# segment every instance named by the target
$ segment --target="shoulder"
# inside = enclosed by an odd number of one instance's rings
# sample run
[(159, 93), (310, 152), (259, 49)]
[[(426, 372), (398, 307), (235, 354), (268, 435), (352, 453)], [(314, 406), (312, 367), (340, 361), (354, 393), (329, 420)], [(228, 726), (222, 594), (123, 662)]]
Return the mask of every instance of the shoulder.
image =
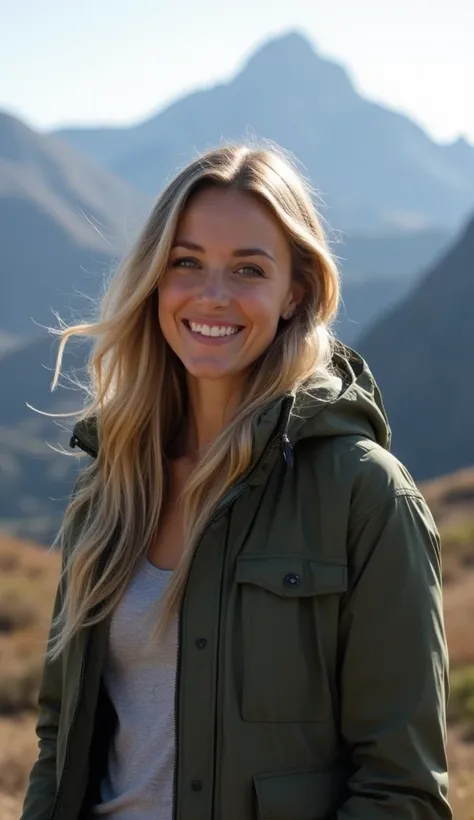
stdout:
[(372, 440), (356, 435), (349, 435), (309, 441), (298, 457), (303, 459), (308, 476), (311, 473), (321, 486), (325, 486), (328, 492), (339, 499), (343, 506), (350, 506), (357, 516), (365, 517), (378, 508), (400, 497), (414, 497), (422, 500), (422, 495), (408, 469), (390, 452)]
[(419, 573), (420, 578), (432, 574), (439, 575), (440, 550), (438, 530), (432, 514), (423, 496), (406, 467), (392, 454), (373, 441), (355, 436), (346, 436), (321, 441), (319, 446), (308, 447), (303, 457), (306, 461), (305, 476), (311, 476), (313, 489), (304, 496), (308, 501), (304, 513), (314, 521), (316, 508), (320, 522), (320, 539), (327, 544), (327, 554), (343, 562), (347, 561), (351, 589), (371, 562), (371, 576), (380, 587), (407, 572)]

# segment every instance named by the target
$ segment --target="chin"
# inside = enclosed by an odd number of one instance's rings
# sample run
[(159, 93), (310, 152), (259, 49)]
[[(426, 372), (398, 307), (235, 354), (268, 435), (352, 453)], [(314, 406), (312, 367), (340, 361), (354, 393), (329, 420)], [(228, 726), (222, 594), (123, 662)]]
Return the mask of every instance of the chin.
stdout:
[(196, 379), (211, 380), (226, 379), (234, 377), (239, 375), (240, 369), (211, 360), (203, 361), (189, 360), (183, 362), (185, 369), (190, 376)]
[(220, 368), (200, 367), (189, 367), (191, 368), (186, 368), (189, 375), (196, 379), (209, 380), (215, 380), (228, 378), (236, 374), (232, 371), (224, 370)]

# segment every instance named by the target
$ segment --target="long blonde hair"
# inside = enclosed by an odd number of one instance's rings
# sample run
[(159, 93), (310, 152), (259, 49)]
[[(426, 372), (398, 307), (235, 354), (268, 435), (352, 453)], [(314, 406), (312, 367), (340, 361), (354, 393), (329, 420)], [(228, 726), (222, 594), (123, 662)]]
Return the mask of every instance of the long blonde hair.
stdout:
[(166, 622), (177, 611), (184, 588), (194, 545), (220, 499), (250, 465), (252, 454), (252, 421), (270, 401), (295, 391), (327, 370), (333, 349), (329, 327), (338, 309), (340, 279), (307, 183), (281, 150), (228, 144), (198, 157), (182, 170), (161, 194), (137, 242), (106, 290), (97, 321), (62, 329), (53, 387), (57, 384), (65, 344), (74, 335), (93, 337), (94, 342), (88, 363), (90, 399), (79, 415), (79, 419), (96, 418), (100, 445), (97, 458), (84, 468), (81, 480), (67, 509), (57, 541), (69, 540), (64, 569), (65, 593), (62, 608), (56, 619), (56, 637), (49, 650), (50, 658), (57, 657), (71, 638), (80, 630), (106, 617), (115, 607), (156, 533), (167, 490), (167, 452), (178, 434), (187, 400), (184, 367), (168, 346), (159, 326), (157, 285), (166, 270), (178, 220), (190, 196), (205, 184), (248, 191), (269, 207), (287, 235), (292, 250), (293, 274), (304, 286), (304, 296), (292, 319), (283, 324), (272, 344), (250, 370), (244, 398), (237, 413), (193, 471), (185, 490), (185, 549), (165, 595), (159, 620)]

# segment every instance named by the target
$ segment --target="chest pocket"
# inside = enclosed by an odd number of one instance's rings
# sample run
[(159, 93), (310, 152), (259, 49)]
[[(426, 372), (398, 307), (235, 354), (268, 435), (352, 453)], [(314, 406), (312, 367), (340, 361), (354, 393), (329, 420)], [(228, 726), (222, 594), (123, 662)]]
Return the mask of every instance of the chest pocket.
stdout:
[(321, 722), (330, 719), (334, 713), (334, 668), (337, 649), (337, 632), (339, 597), (347, 588), (347, 569), (344, 565), (320, 562), (301, 555), (241, 555), (237, 560), (237, 582), (239, 586), (243, 672), (241, 694), (241, 714), (243, 720), (253, 722)]

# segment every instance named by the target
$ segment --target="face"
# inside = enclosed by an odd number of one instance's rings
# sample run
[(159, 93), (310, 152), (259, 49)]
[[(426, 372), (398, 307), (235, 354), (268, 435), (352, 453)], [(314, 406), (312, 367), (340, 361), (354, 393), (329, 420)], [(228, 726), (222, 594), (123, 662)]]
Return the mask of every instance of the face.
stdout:
[(271, 345), (281, 318), (290, 316), (298, 301), (297, 286), (292, 282), (290, 246), (284, 232), (271, 212), (252, 195), (241, 191), (216, 188), (204, 189), (191, 199), (179, 222), (167, 270), (159, 285), (159, 322), (165, 338), (191, 376), (200, 379), (217, 379), (238, 380), (255, 360)]

